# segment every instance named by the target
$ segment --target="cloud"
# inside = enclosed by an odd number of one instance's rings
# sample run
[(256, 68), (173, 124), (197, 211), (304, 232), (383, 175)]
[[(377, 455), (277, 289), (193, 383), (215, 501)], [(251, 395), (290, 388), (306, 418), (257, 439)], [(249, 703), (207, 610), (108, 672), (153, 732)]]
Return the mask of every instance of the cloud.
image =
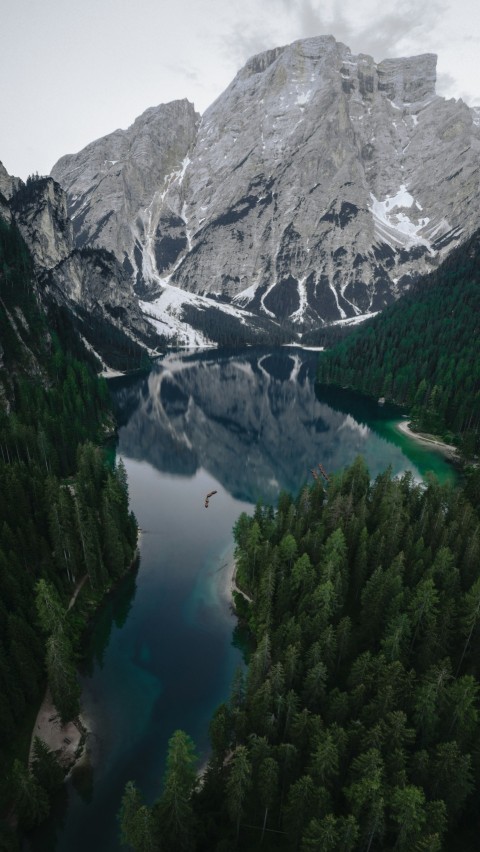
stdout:
[(202, 84), (202, 76), (199, 70), (195, 68), (180, 64), (170, 63), (172, 64), (164, 64), (163, 67), (177, 76), (196, 83), (198, 84)]
[(421, 5), (412, 0), (400, 4), (391, 0), (365, 0), (361, 3), (333, 0), (329, 7), (313, 0), (296, 0), (293, 8), (303, 36), (329, 32), (337, 39), (345, 43), (355, 52), (361, 52), (373, 55), (378, 61), (386, 56), (394, 56), (406, 50), (418, 52), (424, 36), (432, 28), (432, 21), (440, 17), (445, 7), (444, 0), (433, 0), (429, 3)]
[(393, 0), (318, 0), (264, 0), (265, 15), (258, 16), (258, 5), (255, 14), (251, 15), (249, 5), (244, 5), (244, 13), (235, 22), (227, 36), (228, 51), (236, 56), (239, 64), (243, 64), (251, 55), (280, 44), (289, 43), (295, 39), (330, 34), (351, 48), (354, 53), (368, 53), (378, 61), (386, 57), (428, 52), (423, 45), (432, 29), (441, 19), (448, 0), (432, 0), (422, 5), (413, 0), (401, 3)]
[(456, 91), (457, 87), (455, 78), (450, 74), (446, 72), (442, 72), (437, 74), (437, 82), (436, 89), (438, 94), (448, 98), (452, 96)]

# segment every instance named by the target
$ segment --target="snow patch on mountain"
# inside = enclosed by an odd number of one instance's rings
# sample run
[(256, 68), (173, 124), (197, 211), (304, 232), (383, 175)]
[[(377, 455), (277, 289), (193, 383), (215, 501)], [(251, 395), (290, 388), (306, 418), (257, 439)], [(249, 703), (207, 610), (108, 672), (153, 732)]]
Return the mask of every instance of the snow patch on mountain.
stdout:
[(152, 302), (139, 301), (140, 307), (144, 315), (153, 325), (159, 334), (163, 335), (168, 339), (174, 338), (178, 344), (192, 347), (214, 345), (211, 340), (199, 331), (195, 330), (182, 319), (182, 310), (185, 304), (192, 304), (200, 309), (204, 309), (206, 300), (201, 297), (195, 296), (169, 284), (165, 280), (163, 284), (164, 288), (162, 294)]
[(370, 193), (372, 203), (370, 209), (374, 217), (375, 229), (382, 242), (386, 242), (392, 249), (399, 245), (410, 248), (416, 245), (423, 245), (432, 251), (431, 241), (421, 235), (421, 231), (427, 226), (430, 220), (428, 217), (418, 218), (416, 222), (406, 211), (415, 207), (421, 212), (422, 208), (407, 189), (403, 183), (395, 194), (386, 196), (385, 200), (381, 201), (375, 197), (373, 193)]

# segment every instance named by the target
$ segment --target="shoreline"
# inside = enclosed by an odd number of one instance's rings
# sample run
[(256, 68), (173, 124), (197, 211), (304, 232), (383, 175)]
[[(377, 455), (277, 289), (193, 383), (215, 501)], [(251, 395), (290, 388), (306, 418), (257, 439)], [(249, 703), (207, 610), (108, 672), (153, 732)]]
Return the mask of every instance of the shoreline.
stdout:
[(43, 741), (54, 754), (59, 764), (67, 775), (81, 757), (84, 751), (85, 742), (90, 731), (86, 718), (82, 713), (77, 718), (62, 725), (59, 713), (53, 702), (49, 687), (47, 687), (44, 698), (37, 715), (32, 733), (29, 757), (29, 766), (32, 762), (35, 737)]
[(252, 599), (241, 589), (236, 585), (236, 578), (237, 566), (233, 552), (228, 555), (224, 564), (217, 569), (217, 572), (221, 572), (220, 589), (221, 595), (230, 605), (234, 610), (234, 599), (233, 594), (236, 592), (244, 597), (247, 602), (251, 603)]
[[(64, 769), (66, 778), (85, 757), (87, 749), (87, 740), (92, 731), (92, 723), (81, 709), (77, 718), (69, 721), (62, 725), (59, 713), (53, 701), (48, 683), (45, 694), (38, 711), (31, 734), (28, 765), (31, 766), (33, 755), (34, 741), (36, 736), (43, 741), (54, 754), (60, 766)], [(76, 585), (67, 607), (67, 612), (71, 610), (75, 603), (80, 592), (88, 580), (88, 575), (84, 575)], [(117, 582), (119, 582), (134, 568), (140, 553), (139, 547), (141, 539), (142, 530), (138, 527), (137, 538), (137, 546), (132, 560), (125, 572)], [(100, 607), (116, 585), (115, 582), (111, 587), (105, 589), (101, 599), (95, 608), (94, 618)], [(88, 629), (88, 624), (84, 626)]]
[(400, 432), (410, 438), (423, 445), (432, 447), (440, 452), (452, 461), (458, 462), (460, 457), (457, 448), (438, 439), (419, 433), (413, 431), (410, 427), (411, 420), (403, 420), (395, 423), (395, 428)]

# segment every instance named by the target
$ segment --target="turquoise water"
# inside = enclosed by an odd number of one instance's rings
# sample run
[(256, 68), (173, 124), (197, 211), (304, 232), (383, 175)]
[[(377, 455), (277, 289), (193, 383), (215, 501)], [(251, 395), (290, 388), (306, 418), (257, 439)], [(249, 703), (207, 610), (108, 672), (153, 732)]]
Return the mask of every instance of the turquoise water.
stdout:
[[(208, 724), (215, 707), (227, 697), (233, 673), (241, 661), (241, 652), (231, 643), (234, 623), (225, 586), (232, 549), (232, 526), (241, 511), (251, 512), (256, 499), (275, 500), (281, 488), (296, 492), (311, 476), (309, 469), (320, 461), (329, 472), (349, 463), (362, 452), (374, 477), (390, 463), (395, 474), (408, 469), (419, 479), (432, 469), (443, 481), (455, 477), (454, 470), (438, 452), (417, 445), (394, 429), (401, 414), (348, 392), (314, 388), (317, 355), (296, 350), (258, 351), (249, 349), (240, 353), (172, 354), (143, 378), (117, 380), (110, 384), (120, 422), (118, 453), (126, 463), (132, 506), (141, 528), (139, 571), (127, 578), (104, 606), (95, 621), (82, 671), (82, 706), (93, 731), (88, 740), (89, 759), (70, 779), (51, 819), (26, 845), (33, 850), (68, 852), (115, 852), (120, 849), (116, 816), (125, 782), (134, 779), (150, 803), (160, 790), (167, 741), (176, 728), (184, 729), (195, 739), (201, 762), (208, 756)], [(206, 510), (203, 498), (212, 489), (217, 491)]]

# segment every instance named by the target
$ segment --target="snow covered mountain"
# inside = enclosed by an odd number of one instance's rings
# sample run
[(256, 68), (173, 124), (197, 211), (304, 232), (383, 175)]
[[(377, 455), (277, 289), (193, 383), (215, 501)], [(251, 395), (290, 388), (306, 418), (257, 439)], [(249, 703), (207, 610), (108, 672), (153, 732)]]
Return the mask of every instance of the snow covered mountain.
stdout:
[(63, 157), (51, 172), (66, 190), (77, 245), (101, 246), (113, 251), (134, 283), (144, 309), (170, 329), (172, 313), (200, 329), (212, 303), (224, 314), (227, 302), (238, 323), (249, 322), (238, 308), (257, 315), (274, 327), (294, 325), (299, 331), (379, 310), (407, 289), (414, 279), (435, 267), (448, 252), (477, 228), (479, 215), (480, 137), (478, 113), (460, 102), (435, 95), (436, 57), (430, 54), (379, 62), (363, 54), (357, 56), (331, 36), (321, 36), (265, 52), (251, 59), (201, 119), (186, 100), (149, 109), (126, 131), (118, 131), (89, 145), (78, 154)]

